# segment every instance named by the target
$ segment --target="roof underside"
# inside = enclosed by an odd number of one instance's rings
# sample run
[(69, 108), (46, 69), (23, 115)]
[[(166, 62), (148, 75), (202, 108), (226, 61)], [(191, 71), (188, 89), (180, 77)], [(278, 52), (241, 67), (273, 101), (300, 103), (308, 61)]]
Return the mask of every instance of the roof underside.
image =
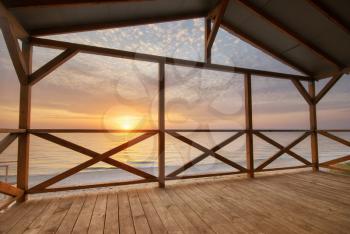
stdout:
[[(238, 0), (230, 0), (225, 13), (222, 23), (224, 27), (241, 38), (268, 52), (293, 65), (308, 74), (317, 77), (324, 77), (350, 67), (350, 0), (327, 0), (317, 1), (332, 12), (327, 14), (315, 6), (311, 0), (246, 0), (247, 4), (243, 4)], [(76, 4), (49, 5), (39, 6), (43, 1), (15, 1), (5, 0), (5, 4), (28, 32), (34, 35), (40, 35), (52, 33), (59, 33), (141, 24), (147, 23), (206, 16), (219, 2), (218, 0), (176, 0), (132, 1), (102, 1), (100, 3)], [(29, 7), (23, 7), (27, 2), (39, 4)], [(336, 16), (336, 21), (330, 16)]]

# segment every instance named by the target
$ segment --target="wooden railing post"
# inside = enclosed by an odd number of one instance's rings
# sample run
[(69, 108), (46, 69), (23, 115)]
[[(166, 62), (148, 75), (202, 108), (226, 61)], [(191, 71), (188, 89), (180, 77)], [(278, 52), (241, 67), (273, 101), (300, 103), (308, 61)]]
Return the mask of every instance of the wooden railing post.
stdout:
[(160, 61), (159, 66), (159, 99), (158, 120), (158, 126), (159, 130), (158, 139), (158, 167), (159, 173), (158, 177), (159, 187), (164, 188), (165, 186), (165, 63)]
[[(17, 175), (17, 187), (21, 189), (25, 192), (28, 190), (29, 165), (29, 152), (30, 138), (30, 134), (26, 132), (27, 133), (20, 134), (18, 138), (18, 152)], [(20, 85), (20, 93), (19, 116), (19, 129), (29, 129), (30, 127), (31, 100), (31, 86), (27, 83)], [(32, 62), (32, 46), (28, 43), (25, 40), (22, 45), (22, 49), (23, 57), (29, 73), (31, 72)], [(26, 194), (19, 199), (20, 202), (26, 200)]]
[(248, 175), (250, 178), (254, 178), (254, 167), (253, 148), (253, 134), (252, 129), (253, 131), (252, 112), (252, 103), (251, 82), (251, 74), (245, 74), (244, 86), (245, 92), (245, 112), (246, 132), (246, 158)]
[(311, 149), (312, 159), (313, 171), (316, 172), (319, 170), (318, 146), (317, 125), (317, 111), (316, 106), (317, 104), (315, 99), (316, 95), (315, 85), (315, 81), (310, 81), (309, 84), (308, 88), (309, 90), (309, 94), (312, 99), (313, 100), (311, 104), (309, 104), (310, 127), (311, 135)]

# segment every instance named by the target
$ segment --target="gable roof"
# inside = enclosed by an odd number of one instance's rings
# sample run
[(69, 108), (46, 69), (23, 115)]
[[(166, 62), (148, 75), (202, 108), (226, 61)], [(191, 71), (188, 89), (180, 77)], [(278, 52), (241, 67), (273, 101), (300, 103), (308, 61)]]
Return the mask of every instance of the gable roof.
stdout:
[[(350, 1), (343, 0), (230, 0), (220, 25), (225, 29), (276, 58), (306, 74), (318, 78), (322, 78), (342, 72), (348, 72), (350, 65), (350, 13)], [(104, 0), (100, 1), (84, 0), (69, 1), (65, 0), (2, 0), (4, 4), (30, 34), (34, 35), (40, 35), (109, 28), (160, 22), (201, 17), (206, 17), (211, 10), (221, 1), (217, 0), (138, 0)]]

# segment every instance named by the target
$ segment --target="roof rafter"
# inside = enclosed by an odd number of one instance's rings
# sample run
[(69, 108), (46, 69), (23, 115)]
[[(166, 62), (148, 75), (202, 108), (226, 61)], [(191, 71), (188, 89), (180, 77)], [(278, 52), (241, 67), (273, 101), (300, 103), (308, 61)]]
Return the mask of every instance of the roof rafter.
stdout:
[[(206, 46), (206, 54), (207, 56), (211, 54), (209, 51), (211, 51), (214, 42), (218, 31), (219, 29), (228, 4), (229, 0), (221, 0), (217, 6), (208, 14), (208, 18), (213, 20), (213, 26), (211, 29), (211, 25), (209, 21), (208, 24), (210, 24), (206, 26), (210, 28), (209, 32), (210, 33), (206, 32), (206, 42), (205, 40)], [(210, 62), (210, 58), (207, 57), (206, 60)]]
[(259, 41), (253, 38), (232, 25), (225, 21), (222, 21), (222, 26), (225, 30), (251, 45), (267, 54), (278, 60), (284, 64), (293, 68), (309, 76), (313, 76), (312, 72), (308, 71), (307, 69), (292, 61), (286, 57), (273, 50), (266, 45)]
[(25, 39), (29, 36), (27, 32), (14, 16), (9, 12), (7, 8), (3, 5), (1, 1), (0, 2), (0, 18), (2, 18), (7, 21), (13, 30), (16, 37), (20, 39)]
[(19, 43), (12, 25), (11, 25), (9, 21), (5, 18), (0, 17), (0, 27), (3, 33), (3, 35), (7, 48), (18, 78), (19, 82), (23, 85), (27, 84), (28, 80), (27, 81), (29, 70), (28, 72), (27, 66), (22, 53)]
[(314, 7), (317, 11), (326, 17), (331, 21), (342, 29), (345, 33), (350, 34), (350, 25), (349, 25), (334, 12), (320, 1), (318, 0), (305, 0), (310, 3), (310, 5)]
[(339, 69), (340, 69), (345, 66), (335, 58), (329, 54), (319, 48), (310, 42), (305, 39), (300, 35), (290, 29), (286, 26), (270, 15), (267, 14), (257, 7), (250, 3), (244, 0), (236, 0), (240, 3), (253, 12), (258, 16), (265, 20), (272, 25), (282, 32), (289, 36), (313, 52), (318, 56), (323, 59), (324, 59)]

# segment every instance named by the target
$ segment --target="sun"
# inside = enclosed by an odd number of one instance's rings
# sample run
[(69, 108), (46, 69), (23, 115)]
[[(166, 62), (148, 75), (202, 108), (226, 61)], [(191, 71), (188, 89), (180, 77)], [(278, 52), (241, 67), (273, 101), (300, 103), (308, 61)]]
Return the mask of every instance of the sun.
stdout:
[(138, 117), (134, 116), (119, 116), (121, 117), (116, 117), (116, 120), (115, 120), (117, 127), (123, 130), (131, 130), (135, 129), (140, 122), (142, 120)]

